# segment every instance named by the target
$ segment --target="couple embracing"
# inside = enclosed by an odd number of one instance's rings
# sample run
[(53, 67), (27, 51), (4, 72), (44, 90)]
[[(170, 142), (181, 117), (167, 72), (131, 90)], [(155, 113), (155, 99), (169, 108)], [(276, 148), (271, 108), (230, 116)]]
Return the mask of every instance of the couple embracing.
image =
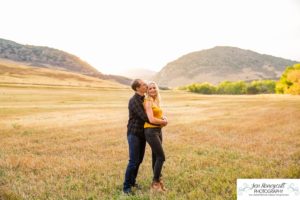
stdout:
[(138, 173), (139, 167), (143, 160), (145, 151), (146, 141), (152, 149), (152, 158), (153, 180), (150, 190), (162, 192), (166, 190), (162, 181), (161, 176), (162, 167), (165, 160), (165, 155), (162, 146), (162, 134), (161, 129), (168, 124), (166, 117), (164, 116), (160, 107), (160, 98), (158, 86), (153, 82), (146, 84), (142, 79), (137, 79), (132, 82), (131, 88), (136, 92), (129, 101), (129, 118), (127, 128), (127, 137), (129, 148), (129, 160), (125, 175), (125, 180), (123, 186), (123, 192), (126, 194), (132, 194), (132, 188), (136, 187), (138, 190), (140, 186), (136, 183), (136, 178)]

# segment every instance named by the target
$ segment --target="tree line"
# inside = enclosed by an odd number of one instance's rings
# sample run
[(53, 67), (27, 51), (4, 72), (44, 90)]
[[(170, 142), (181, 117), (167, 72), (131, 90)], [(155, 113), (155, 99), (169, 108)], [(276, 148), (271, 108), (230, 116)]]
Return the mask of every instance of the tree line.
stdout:
[(181, 87), (179, 89), (197, 93), (206, 94), (230, 94), (234, 95), (247, 94), (271, 94), (275, 93), (282, 94), (300, 94), (300, 64), (295, 64), (295, 65), (287, 67), (278, 81), (274, 80), (259, 80), (250, 82), (240, 81), (234, 81), (236, 82), (228, 81), (224, 81), (217, 85), (214, 85), (206, 82), (204, 83), (195, 83)]

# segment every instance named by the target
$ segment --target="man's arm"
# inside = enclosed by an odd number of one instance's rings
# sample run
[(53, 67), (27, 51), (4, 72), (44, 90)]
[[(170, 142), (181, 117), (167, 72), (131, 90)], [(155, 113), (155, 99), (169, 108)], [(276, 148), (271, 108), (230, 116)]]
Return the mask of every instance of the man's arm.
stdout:
[(136, 101), (138, 100), (133, 100), (132, 102), (131, 100), (129, 107), (132, 111), (134, 113), (141, 119), (146, 122), (149, 122), (149, 120), (145, 112), (141, 103), (142, 102)]

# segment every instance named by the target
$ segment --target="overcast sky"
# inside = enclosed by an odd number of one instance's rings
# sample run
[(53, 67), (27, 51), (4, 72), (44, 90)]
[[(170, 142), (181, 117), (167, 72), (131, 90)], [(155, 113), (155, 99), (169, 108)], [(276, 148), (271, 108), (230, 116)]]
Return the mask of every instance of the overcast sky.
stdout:
[(116, 73), (131, 68), (145, 68), (158, 71), (168, 63), (185, 54), (195, 51), (211, 48), (215, 46), (232, 46), (289, 59), (300, 61), (300, 0), (0, 0), (1, 9), (0, 14), (0, 38), (12, 40), (18, 43), (51, 47), (75, 54), (95, 67), (100, 71), (106, 73)]

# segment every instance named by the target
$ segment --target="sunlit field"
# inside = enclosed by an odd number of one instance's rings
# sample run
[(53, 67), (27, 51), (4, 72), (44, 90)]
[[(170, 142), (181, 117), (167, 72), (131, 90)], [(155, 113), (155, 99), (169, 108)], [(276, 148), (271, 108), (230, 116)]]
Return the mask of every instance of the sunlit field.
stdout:
[(169, 125), (163, 129), (163, 142), (166, 156), (166, 160), (163, 170), (163, 178), (168, 191), (162, 194), (150, 193), (150, 186), (152, 178), (150, 149), (147, 144), (146, 154), (137, 179), (138, 183), (142, 186), (142, 190), (135, 191), (135, 196), (128, 197), (121, 193), (125, 170), (128, 160), (128, 146), (126, 138), (126, 129), (128, 114), (127, 106), (128, 100), (133, 93), (129, 88), (115, 89), (51, 86), (0, 85), (0, 199), (117, 199), (208, 199), (231, 200), (236, 198), (236, 178), (300, 178), (300, 96), (278, 95), (232, 96), (208, 96), (176, 91), (162, 91), (163, 108), (169, 120)]

